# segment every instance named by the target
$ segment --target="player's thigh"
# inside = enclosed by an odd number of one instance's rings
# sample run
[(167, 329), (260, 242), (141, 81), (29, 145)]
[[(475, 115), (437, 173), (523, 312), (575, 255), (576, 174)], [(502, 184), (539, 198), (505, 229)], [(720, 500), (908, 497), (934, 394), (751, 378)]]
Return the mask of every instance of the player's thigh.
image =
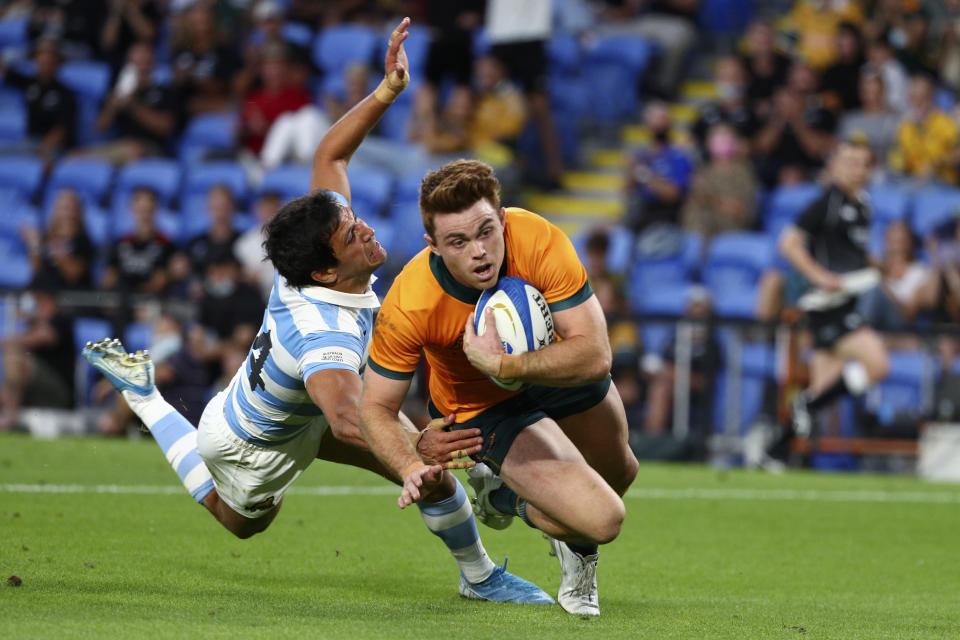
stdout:
[(836, 344), (834, 350), (837, 355), (844, 360), (856, 360), (861, 362), (866, 368), (872, 380), (876, 381), (886, 376), (889, 366), (889, 360), (886, 347), (879, 335), (872, 329), (868, 327), (863, 327), (842, 337)]
[(597, 404), (581, 412), (558, 419), (557, 423), (563, 432), (582, 454), (586, 461), (603, 476), (616, 492), (621, 494), (626, 491), (636, 474), (638, 466), (637, 460), (629, 446), (628, 424), (623, 403), (615, 385), (611, 383), (605, 397)]
[(813, 353), (810, 363), (810, 388), (817, 391), (827, 387), (837, 380), (837, 378), (841, 375), (845, 360), (833, 352), (822, 349), (817, 349)]
[(624, 516), (623, 502), (606, 482), (587, 462), (582, 455), (551, 418), (544, 418), (522, 430), (515, 439), (503, 462), (500, 475), (510, 488), (550, 518), (576, 532), (588, 533), (601, 541), (608, 541), (617, 535)]

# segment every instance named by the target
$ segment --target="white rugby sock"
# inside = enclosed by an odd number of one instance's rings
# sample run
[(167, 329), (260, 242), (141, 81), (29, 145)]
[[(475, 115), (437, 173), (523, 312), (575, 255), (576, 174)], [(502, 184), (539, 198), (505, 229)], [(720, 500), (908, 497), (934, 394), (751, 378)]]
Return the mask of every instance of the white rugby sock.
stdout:
[(461, 572), (469, 583), (480, 583), (491, 575), (495, 566), (488, 556), (481, 542), (472, 510), (465, 491), (458, 481), (455, 495), (438, 502), (429, 502), (421, 501), (417, 503), (424, 521), (430, 531), (442, 539), (459, 565)]
[(130, 391), (123, 391), (122, 395), (130, 407), (148, 428), (170, 464), (191, 496), (199, 503), (214, 489), (213, 479), (197, 450), (197, 430), (162, 397), (155, 387), (148, 396), (142, 396)]

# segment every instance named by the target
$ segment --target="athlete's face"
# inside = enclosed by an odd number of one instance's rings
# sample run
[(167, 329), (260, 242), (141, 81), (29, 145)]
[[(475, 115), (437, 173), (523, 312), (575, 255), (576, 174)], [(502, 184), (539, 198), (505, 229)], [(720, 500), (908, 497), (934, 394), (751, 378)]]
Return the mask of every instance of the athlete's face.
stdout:
[(387, 254), (375, 237), (375, 231), (361, 219), (349, 208), (341, 208), (340, 222), (330, 241), (338, 263), (336, 267), (336, 281), (332, 286), (337, 289), (359, 293), (365, 291), (370, 275), (386, 261)]
[(454, 279), (465, 286), (483, 290), (491, 288), (496, 284), (505, 253), (504, 236), (504, 211), (495, 209), (486, 199), (482, 199), (460, 212), (434, 216), (434, 236), (424, 235), (432, 251), (441, 257)]
[(869, 181), (872, 165), (872, 153), (869, 148), (851, 145), (841, 145), (836, 151), (832, 162), (831, 170), (832, 178), (837, 185), (850, 192), (855, 192), (865, 187)]

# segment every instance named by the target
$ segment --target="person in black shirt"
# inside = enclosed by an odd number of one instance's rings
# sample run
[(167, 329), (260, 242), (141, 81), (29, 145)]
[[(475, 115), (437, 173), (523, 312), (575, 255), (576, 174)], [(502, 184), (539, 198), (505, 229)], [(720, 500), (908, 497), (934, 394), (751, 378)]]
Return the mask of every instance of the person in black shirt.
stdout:
[(746, 93), (746, 73), (741, 59), (734, 56), (727, 56), (719, 59), (716, 63), (714, 76), (718, 94), (718, 100), (704, 104), (700, 109), (699, 116), (693, 127), (693, 133), (702, 156), (707, 158), (707, 134), (712, 127), (719, 124), (727, 124), (733, 127), (741, 138), (749, 141), (757, 131), (757, 120), (747, 100)]
[(62, 61), (58, 42), (44, 38), (38, 42), (34, 51), (35, 75), (31, 77), (0, 66), (4, 82), (22, 90), (28, 113), (27, 133), (30, 139), (28, 143), (36, 153), (49, 161), (64, 148), (71, 146), (74, 140), (77, 108), (76, 99), (72, 91), (56, 78)]
[(157, 196), (151, 189), (142, 187), (134, 190), (130, 204), (135, 220), (135, 228), (133, 233), (119, 240), (111, 249), (102, 282), (103, 289), (117, 289), (122, 291), (155, 294), (163, 293), (169, 281), (168, 263), (173, 254), (173, 248), (169, 240), (155, 229), (155, 217), (157, 206)]
[[(872, 149), (865, 143), (842, 141), (834, 152), (829, 165), (830, 185), (800, 216), (796, 223), (782, 231), (779, 243), (781, 252), (791, 265), (816, 288), (831, 292), (843, 292), (842, 275), (868, 267), (867, 251), (870, 232), (870, 208), (862, 191), (868, 181), (873, 159)], [(856, 309), (857, 301), (855, 295), (847, 295), (819, 310), (808, 312), (808, 322), (814, 338), (814, 353), (810, 364), (811, 386), (794, 397), (794, 424), (798, 435), (809, 435), (813, 427), (811, 414), (828, 405), (843, 393), (861, 395), (871, 386), (887, 376), (889, 365), (887, 351), (880, 337), (867, 325)]]
[(111, 61), (111, 66), (117, 71), (122, 65), (130, 48), (139, 41), (152, 41), (156, 39), (158, 28), (161, 18), (159, 3), (153, 0), (110, 0), (108, 13), (100, 35), (100, 44), (103, 55)]
[(112, 128), (116, 136), (116, 140), (89, 150), (93, 154), (106, 158), (115, 164), (122, 165), (144, 156), (161, 155), (166, 144), (176, 125), (176, 105), (172, 90), (153, 82), (154, 52), (149, 42), (139, 42), (130, 47), (127, 65), (120, 73), (115, 87), (105, 102), (96, 123), (98, 130), (103, 131)]
[(857, 27), (851, 23), (843, 22), (838, 27), (836, 42), (837, 60), (824, 71), (820, 87), (825, 106), (838, 114), (860, 107), (859, 83), (861, 69), (865, 61), (861, 34)]
[(22, 232), (30, 257), (36, 280), (49, 282), (54, 289), (87, 289), (91, 287), (91, 265), (95, 256), (95, 250), (84, 228), (83, 215), (83, 203), (76, 191), (65, 189), (58, 192), (50, 214), (50, 218), (45, 234), (34, 228), (25, 228)]

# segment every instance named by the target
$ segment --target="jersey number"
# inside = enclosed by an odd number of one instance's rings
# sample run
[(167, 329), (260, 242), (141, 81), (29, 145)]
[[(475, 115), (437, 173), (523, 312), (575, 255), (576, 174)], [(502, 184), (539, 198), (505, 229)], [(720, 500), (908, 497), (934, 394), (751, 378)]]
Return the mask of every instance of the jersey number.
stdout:
[[(249, 364), (251, 371), (249, 378), (250, 387), (252, 392), (258, 386), (265, 390), (265, 386), (262, 378), (260, 374), (269, 355), (272, 344), (270, 334), (270, 330), (257, 336), (252, 346), (251, 352), (249, 356)], [(259, 350), (259, 355), (254, 359), (254, 351)]]

